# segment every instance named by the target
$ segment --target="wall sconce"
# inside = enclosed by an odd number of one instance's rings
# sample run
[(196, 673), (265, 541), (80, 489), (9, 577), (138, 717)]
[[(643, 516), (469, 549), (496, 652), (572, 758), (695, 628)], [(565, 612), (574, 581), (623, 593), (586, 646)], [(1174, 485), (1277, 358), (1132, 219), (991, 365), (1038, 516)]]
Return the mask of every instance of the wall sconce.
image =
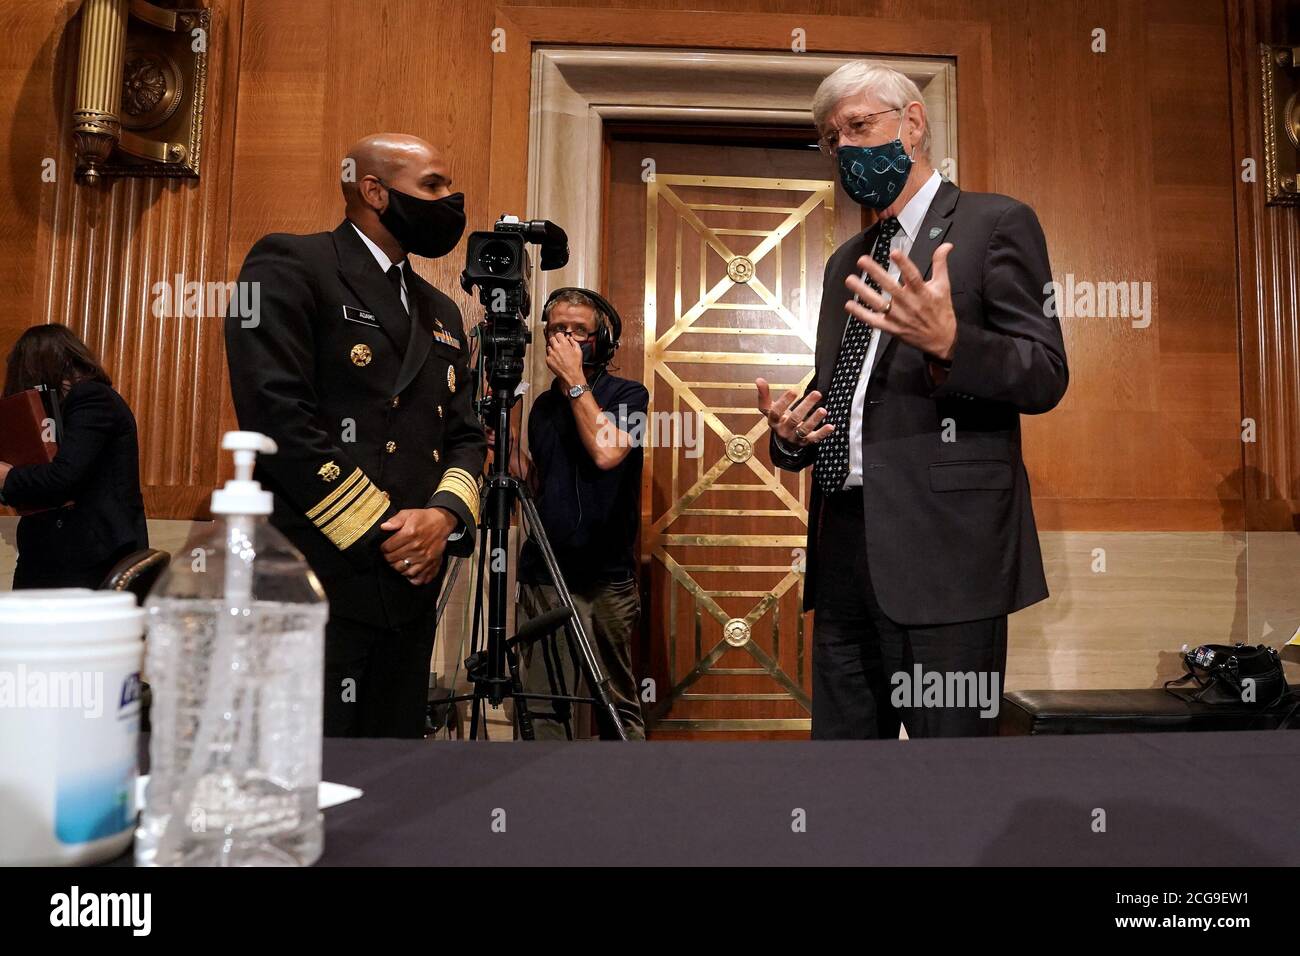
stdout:
[(77, 161), (77, 177), (91, 186), (105, 176), (198, 177), (202, 134), (210, 12), (203, 8), (167, 10), (143, 0), (84, 0), (81, 13), (81, 37), (72, 132)]
[(1262, 103), (1264, 108), (1265, 178), (1268, 205), (1300, 205), (1300, 47), (1261, 44)]

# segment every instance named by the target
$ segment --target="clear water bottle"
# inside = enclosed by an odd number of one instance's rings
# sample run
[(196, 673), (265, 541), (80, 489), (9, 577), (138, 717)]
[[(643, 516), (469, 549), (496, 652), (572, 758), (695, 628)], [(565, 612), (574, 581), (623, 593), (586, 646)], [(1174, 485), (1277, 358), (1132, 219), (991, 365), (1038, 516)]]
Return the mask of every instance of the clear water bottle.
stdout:
[(300, 553), (268, 521), (272, 496), (251, 478), (257, 452), (275, 453), (275, 442), (257, 433), (233, 432), (225, 434), (222, 447), (235, 453), (236, 478), (212, 496), (213, 526), (204, 538), (188, 542), (150, 594), (147, 603), (145, 677), (152, 689), (149, 781), (135, 843), (136, 864), (168, 866), (310, 865), (323, 850), (323, 825), (317, 802), (321, 771), (323, 636), (328, 610), (320, 584)]

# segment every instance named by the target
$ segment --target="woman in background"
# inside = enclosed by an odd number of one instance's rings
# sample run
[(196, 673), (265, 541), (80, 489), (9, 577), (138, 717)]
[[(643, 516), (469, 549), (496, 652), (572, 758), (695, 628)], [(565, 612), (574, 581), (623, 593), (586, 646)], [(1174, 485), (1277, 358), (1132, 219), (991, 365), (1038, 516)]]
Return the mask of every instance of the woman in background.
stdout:
[(60, 396), (61, 432), (55, 435), (58, 451), (49, 464), (16, 466), (0, 461), (0, 504), (19, 509), (48, 509), (21, 518), (17, 526), (18, 556), (13, 588), (99, 587), (115, 563), (127, 554), (147, 547), (148, 539), (139, 475), (136, 421), (129, 407), (112, 386), (111, 379), (85, 344), (64, 325), (50, 324), (29, 328), (18, 340), (7, 361), (4, 396), (44, 385)]

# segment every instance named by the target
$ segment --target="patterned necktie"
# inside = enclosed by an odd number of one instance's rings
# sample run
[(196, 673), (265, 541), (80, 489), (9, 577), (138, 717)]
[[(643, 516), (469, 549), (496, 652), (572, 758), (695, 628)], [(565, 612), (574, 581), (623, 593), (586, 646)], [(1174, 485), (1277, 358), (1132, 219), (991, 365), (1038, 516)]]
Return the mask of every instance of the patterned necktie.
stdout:
[[(852, 402), (869, 348), (874, 329), (849, 316), (834, 368), (830, 388), (825, 400), (828, 415), (822, 424), (834, 424), (834, 431), (819, 443), (814, 468), (814, 479), (826, 494), (841, 490), (849, 473), (849, 428)], [(897, 218), (883, 220), (872, 254), (872, 259), (888, 272), (891, 241), (900, 228)], [(879, 286), (872, 280), (868, 280), (869, 286), (879, 293)]]

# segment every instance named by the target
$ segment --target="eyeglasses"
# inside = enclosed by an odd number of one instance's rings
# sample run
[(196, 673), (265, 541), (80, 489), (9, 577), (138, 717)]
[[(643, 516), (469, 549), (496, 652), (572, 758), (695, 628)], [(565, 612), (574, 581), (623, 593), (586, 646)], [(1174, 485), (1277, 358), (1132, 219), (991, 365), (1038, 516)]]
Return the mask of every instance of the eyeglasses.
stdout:
[(877, 124), (872, 118), (886, 113), (898, 111), (902, 108), (892, 108), (871, 113), (851, 117), (847, 123), (841, 128), (831, 128), (822, 136), (818, 140), (818, 145), (822, 152), (830, 154), (835, 152), (838, 148), (841, 131), (845, 129), (852, 138), (859, 139), (869, 134)]
[(550, 338), (556, 335), (565, 335), (575, 342), (580, 343), (584, 342), (594, 337), (594, 333), (590, 333), (584, 330), (574, 330), (562, 328), (553, 328), (549, 327), (545, 329), (545, 337)]

